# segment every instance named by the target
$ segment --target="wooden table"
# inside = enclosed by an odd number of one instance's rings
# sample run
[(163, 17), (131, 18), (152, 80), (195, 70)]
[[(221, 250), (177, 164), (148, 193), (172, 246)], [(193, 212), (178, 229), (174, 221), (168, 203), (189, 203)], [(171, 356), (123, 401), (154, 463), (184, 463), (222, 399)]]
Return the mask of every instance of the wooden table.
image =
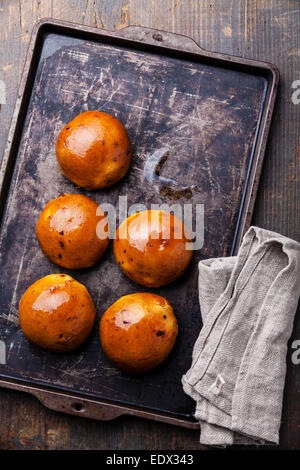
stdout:
[[(280, 69), (281, 83), (258, 195), (253, 222), (257, 225), (277, 231), (300, 241), (300, 105), (292, 103), (292, 83), (300, 78), (300, 0), (60, 0), (0, 0), (0, 104), (0, 155), (2, 155), (11, 118), (30, 34), (34, 23), (44, 17), (56, 18), (113, 30), (122, 28), (128, 25), (141, 25), (188, 35), (194, 39), (205, 49), (271, 62)], [(144, 420), (123, 417), (115, 421), (103, 423), (50, 412), (31, 396), (6, 390), (0, 390), (0, 449), (186, 449), (199, 449), (199, 432), (183, 429)], [(300, 448), (300, 365), (292, 364), (292, 342), (300, 338), (300, 309), (295, 321), (294, 331), (289, 346), (287, 359), (288, 371), (285, 394), (281, 440), (281, 448)]]

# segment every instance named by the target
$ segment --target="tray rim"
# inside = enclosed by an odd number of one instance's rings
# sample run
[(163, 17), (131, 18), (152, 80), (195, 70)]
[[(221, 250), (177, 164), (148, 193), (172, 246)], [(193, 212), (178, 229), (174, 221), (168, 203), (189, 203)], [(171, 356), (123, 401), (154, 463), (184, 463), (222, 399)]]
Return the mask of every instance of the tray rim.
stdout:
[[(98, 28), (50, 18), (43, 18), (36, 23), (33, 28), (22, 73), (3, 157), (0, 164), (0, 224), (2, 217), (2, 211), (6, 199), (4, 194), (10, 181), (11, 172), (14, 164), (20, 137), (20, 130), (23, 126), (21, 111), (29, 100), (26, 91), (31, 90), (31, 76), (35, 74), (36, 68), (33, 64), (34, 54), (38, 53), (38, 41), (43, 29), (48, 26), (66, 29), (71, 33), (77, 32), (86, 33), (99, 38), (103, 37), (120, 39), (129, 45), (139, 45), (153, 46), (164, 52), (174, 52), (179, 51), (200, 57), (214, 60), (222, 66), (233, 64), (245, 68), (249, 67), (267, 72), (272, 76), (265, 99), (264, 108), (258, 128), (251, 166), (243, 195), (242, 208), (235, 235), (233, 255), (237, 252), (244, 234), (250, 225), (260, 177), (279, 81), (279, 71), (275, 66), (267, 62), (243, 58), (226, 54), (203, 50), (191, 37), (156, 29), (130, 25), (117, 31), (111, 31)], [(192, 429), (199, 429), (198, 422), (174, 415), (121, 404), (101, 399), (89, 398), (82, 394), (73, 392), (55, 391), (55, 386), (35, 385), (26, 380), (11, 379), (0, 376), (0, 387), (29, 393), (38, 398), (41, 403), (48, 408), (57, 411), (78, 416), (105, 421), (117, 418), (122, 415), (131, 415), (175, 425)]]

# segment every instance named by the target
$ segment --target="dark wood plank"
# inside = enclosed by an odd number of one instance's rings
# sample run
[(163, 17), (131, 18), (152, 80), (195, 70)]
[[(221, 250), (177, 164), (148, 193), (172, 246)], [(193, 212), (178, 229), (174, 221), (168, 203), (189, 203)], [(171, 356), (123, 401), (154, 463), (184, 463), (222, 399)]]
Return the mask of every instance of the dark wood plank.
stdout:
[[(195, 39), (203, 48), (272, 62), (279, 68), (281, 76), (281, 86), (270, 137), (253, 221), (256, 225), (279, 231), (300, 241), (300, 130), (299, 125), (300, 105), (291, 104), (292, 81), (300, 78), (299, 58), (300, 52), (300, 9), (298, 0), (190, 0), (130, 0), (20, 0), (0, 0), (0, 79), (6, 84), (6, 103), (0, 108), (0, 155), (2, 155), (8, 130), (31, 29), (37, 19), (48, 16), (110, 29), (118, 29), (130, 24), (138, 24), (188, 35)], [(199, 448), (197, 432), (131, 418), (123, 418), (111, 423), (100, 423), (62, 415), (46, 410), (32, 397), (14, 392), (0, 390), (0, 448), (24, 448), (143, 449), (195, 449)], [(291, 348), (288, 352), (288, 371), (281, 443), (282, 448), (298, 448), (298, 443), (300, 409), (299, 388), (300, 367), (291, 364)], [(300, 339), (299, 311), (295, 324), (293, 339)]]

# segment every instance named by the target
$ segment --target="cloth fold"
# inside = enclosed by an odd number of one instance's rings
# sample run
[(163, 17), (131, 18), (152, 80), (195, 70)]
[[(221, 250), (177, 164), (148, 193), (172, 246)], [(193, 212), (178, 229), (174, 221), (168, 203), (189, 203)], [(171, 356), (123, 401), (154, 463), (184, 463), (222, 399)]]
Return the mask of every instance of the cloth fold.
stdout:
[(194, 347), (191, 368), (182, 378), (183, 390), (196, 401), (195, 417), (199, 420), (201, 429), (200, 442), (207, 445), (256, 444), (278, 444), (286, 369), (287, 343), (292, 331), (294, 318), (300, 293), (300, 244), (288, 238), (273, 232), (252, 226), (245, 234), (237, 256), (204, 260), (199, 263), (199, 299), (203, 325)]

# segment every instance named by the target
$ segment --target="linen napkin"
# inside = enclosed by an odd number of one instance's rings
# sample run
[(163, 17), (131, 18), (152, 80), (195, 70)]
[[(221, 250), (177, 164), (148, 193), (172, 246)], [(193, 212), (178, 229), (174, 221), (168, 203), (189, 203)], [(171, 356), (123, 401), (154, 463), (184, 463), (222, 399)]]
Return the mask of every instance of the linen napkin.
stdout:
[(238, 255), (233, 257), (204, 260), (199, 263), (199, 297), (203, 326), (194, 346), (191, 369), (182, 377), (183, 390), (196, 401), (195, 417), (199, 420), (201, 429), (200, 444), (224, 446), (234, 444), (278, 444), (286, 369), (287, 342), (292, 332), (293, 322), (300, 293), (300, 244), (290, 239), (273, 232), (252, 226), (244, 236)]

